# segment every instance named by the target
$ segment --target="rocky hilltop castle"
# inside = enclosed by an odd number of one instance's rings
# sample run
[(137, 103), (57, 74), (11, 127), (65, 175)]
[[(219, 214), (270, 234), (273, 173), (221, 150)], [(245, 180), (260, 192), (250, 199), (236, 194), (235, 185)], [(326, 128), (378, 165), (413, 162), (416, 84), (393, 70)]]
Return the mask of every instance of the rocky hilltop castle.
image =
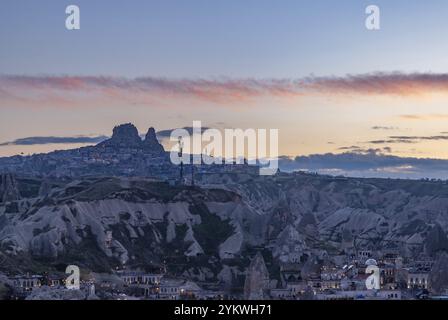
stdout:
[[(7, 172), (30, 176), (67, 177), (71, 178), (85, 176), (133, 176), (150, 177), (165, 180), (179, 179), (180, 169), (178, 165), (174, 165), (170, 160), (170, 153), (166, 151), (157, 138), (155, 129), (151, 126), (142, 140), (137, 129), (132, 123), (127, 123), (114, 127), (112, 137), (96, 145), (83, 147), (75, 149), (54, 151), (46, 154), (36, 154), (29, 156), (17, 156), (0, 158), (0, 172)], [(245, 164), (235, 165), (226, 164), (201, 166), (194, 171), (191, 165), (184, 164), (185, 177), (192, 177), (192, 172), (201, 173), (233, 172), (247, 174), (258, 174), (258, 167)]]

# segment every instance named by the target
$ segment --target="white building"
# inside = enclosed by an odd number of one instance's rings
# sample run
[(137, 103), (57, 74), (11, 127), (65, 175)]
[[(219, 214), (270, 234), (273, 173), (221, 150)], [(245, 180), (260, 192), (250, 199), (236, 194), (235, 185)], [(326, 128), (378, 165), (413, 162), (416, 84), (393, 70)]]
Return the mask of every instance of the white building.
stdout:
[(21, 276), (17, 276), (11, 279), (13, 282), (14, 286), (24, 292), (28, 292), (31, 291), (36, 288), (40, 287), (42, 284), (42, 277), (37, 275), (25, 275)]
[(140, 272), (130, 271), (132, 272), (125, 272), (119, 273), (120, 278), (122, 279), (125, 284), (130, 285), (146, 285), (148, 284), (157, 285), (160, 283), (163, 276), (162, 274), (148, 274)]
[(182, 298), (197, 297), (202, 291), (200, 287), (195, 283), (191, 281), (186, 280), (170, 279), (163, 279), (159, 286), (156, 289), (157, 297), (161, 299), (176, 300), (182, 297)]
[(380, 291), (372, 290), (354, 290), (350, 291), (336, 291), (332, 293), (320, 293), (315, 296), (319, 300), (401, 300), (402, 296), (400, 290), (378, 290)]
[(429, 289), (429, 273), (414, 272), (410, 272), (409, 271), (407, 280), (408, 288), (409, 289), (414, 289), (412, 288), (419, 289)]

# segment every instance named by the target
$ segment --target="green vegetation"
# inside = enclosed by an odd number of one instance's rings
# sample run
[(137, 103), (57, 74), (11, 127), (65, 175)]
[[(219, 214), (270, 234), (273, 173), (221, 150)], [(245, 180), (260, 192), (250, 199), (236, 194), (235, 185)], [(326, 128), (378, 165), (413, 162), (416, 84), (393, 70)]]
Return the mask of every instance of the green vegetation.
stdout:
[(218, 252), (218, 246), (234, 233), (234, 227), (230, 224), (229, 220), (223, 220), (218, 216), (209, 212), (208, 208), (202, 203), (196, 203), (190, 206), (190, 213), (200, 215), (201, 219), (201, 223), (192, 227), (197, 240), (207, 255), (216, 255)]
[(49, 265), (55, 267), (58, 265), (65, 265), (74, 264), (87, 269), (97, 272), (109, 272), (114, 264), (114, 260), (105, 255), (98, 246), (96, 238), (91, 232), (90, 228), (86, 228), (83, 233), (84, 233), (82, 241), (78, 244), (71, 244), (73, 243), (66, 244), (66, 250), (57, 260), (51, 259), (34, 258), (38, 261), (42, 262), (48, 266)]
[(7, 299), (10, 293), (10, 290), (4, 283), (0, 283), (0, 300), (3, 300)]

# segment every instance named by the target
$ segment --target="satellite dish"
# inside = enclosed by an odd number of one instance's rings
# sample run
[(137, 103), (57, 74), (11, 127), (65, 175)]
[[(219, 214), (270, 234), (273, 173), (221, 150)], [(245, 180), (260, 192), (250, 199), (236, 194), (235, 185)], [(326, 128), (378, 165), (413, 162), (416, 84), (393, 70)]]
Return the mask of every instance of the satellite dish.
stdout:
[(365, 265), (370, 266), (368, 265), (373, 265), (377, 266), (378, 265), (375, 259), (368, 259), (365, 263)]

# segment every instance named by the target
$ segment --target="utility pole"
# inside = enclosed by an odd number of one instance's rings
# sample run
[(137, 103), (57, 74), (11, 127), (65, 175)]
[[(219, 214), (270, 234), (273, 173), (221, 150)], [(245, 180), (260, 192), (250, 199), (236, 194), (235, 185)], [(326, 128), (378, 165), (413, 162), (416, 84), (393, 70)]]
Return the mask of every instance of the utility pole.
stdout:
[(194, 180), (194, 172), (195, 168), (194, 163), (192, 163), (191, 168), (191, 184), (193, 187), (195, 183)]
[(183, 181), (183, 143), (182, 136), (179, 136), (178, 138), (179, 150), (178, 155), (181, 160), (180, 167), (180, 182), (182, 185)]

